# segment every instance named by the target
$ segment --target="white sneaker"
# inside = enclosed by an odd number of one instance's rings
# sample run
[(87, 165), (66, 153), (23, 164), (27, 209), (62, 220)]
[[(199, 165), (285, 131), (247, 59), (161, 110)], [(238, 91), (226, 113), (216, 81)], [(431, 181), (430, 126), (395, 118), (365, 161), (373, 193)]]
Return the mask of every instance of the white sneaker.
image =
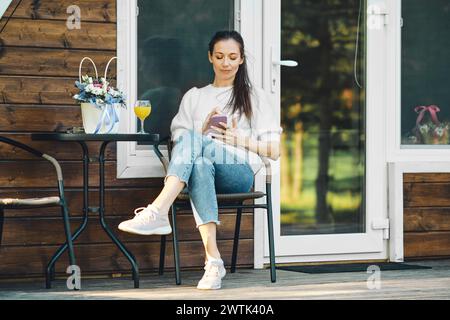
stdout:
[(135, 216), (133, 219), (127, 220), (119, 224), (118, 229), (127, 232), (135, 234), (144, 235), (166, 235), (171, 233), (172, 229), (169, 222), (168, 215), (159, 214), (157, 208), (150, 204), (146, 207), (137, 208), (134, 212)]
[(222, 278), (226, 275), (226, 270), (223, 262), (220, 258), (220, 260), (212, 260), (207, 262), (204, 268), (205, 272), (202, 278), (197, 285), (197, 289), (207, 290), (216, 289), (221, 289), (221, 282)]

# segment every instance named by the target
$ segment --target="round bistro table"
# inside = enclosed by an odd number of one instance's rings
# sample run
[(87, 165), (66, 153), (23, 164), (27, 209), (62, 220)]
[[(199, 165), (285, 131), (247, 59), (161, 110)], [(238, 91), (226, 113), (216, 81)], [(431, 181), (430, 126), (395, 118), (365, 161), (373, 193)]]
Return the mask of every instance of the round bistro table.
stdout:
[[(50, 133), (35, 133), (31, 135), (32, 140), (45, 141), (75, 142), (81, 145), (83, 156), (83, 222), (73, 235), (74, 242), (86, 227), (88, 222), (89, 212), (99, 213), (99, 218), (102, 228), (125, 256), (131, 264), (134, 283), (134, 288), (139, 288), (139, 270), (134, 256), (115, 235), (106, 223), (105, 218), (105, 150), (108, 144), (112, 142), (123, 141), (128, 141), (145, 142), (150, 143), (154, 146), (159, 140), (159, 134), (153, 134), (149, 133), (143, 134), (96, 134), (74, 133), (63, 133), (54, 132)], [(89, 207), (89, 163), (99, 162), (99, 207)], [(54, 278), (55, 274), (55, 263), (68, 247), (66, 243), (59, 247), (52, 257), (47, 267), (46, 274), (46, 282), (47, 288), (51, 288), (51, 282)], [(90, 157), (86, 141), (97, 141), (102, 143), (97, 157)]]

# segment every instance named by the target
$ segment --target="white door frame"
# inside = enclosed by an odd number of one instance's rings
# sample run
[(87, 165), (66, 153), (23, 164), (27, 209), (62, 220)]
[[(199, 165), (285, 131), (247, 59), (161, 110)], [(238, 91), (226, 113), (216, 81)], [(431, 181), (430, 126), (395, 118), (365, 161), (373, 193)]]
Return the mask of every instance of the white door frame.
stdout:
[[(388, 230), (382, 228), (388, 223), (387, 200), (387, 175), (386, 152), (386, 122), (387, 118), (386, 105), (386, 80), (388, 76), (386, 59), (389, 24), (384, 25), (385, 18), (391, 18), (383, 15), (389, 9), (386, 5), (386, 0), (368, 0), (368, 6), (375, 6), (381, 10), (370, 17), (381, 23), (379, 28), (372, 28), (368, 30), (367, 57), (367, 69), (366, 112), (367, 116), (366, 135), (366, 233), (354, 234), (289, 236), (280, 236), (280, 177), (277, 173), (273, 178), (273, 206), (277, 263), (321, 261), (388, 259), (387, 240), (382, 238), (388, 238)], [(270, 51), (271, 47), (275, 48), (276, 55), (275, 59), (281, 60), (279, 55), (280, 47), (281, 6), (280, 1), (263, 0), (263, 27), (259, 34), (263, 39), (263, 77), (262, 81), (264, 89), (270, 92), (271, 71), (275, 69), (278, 79), (275, 92), (271, 95), (279, 109), (280, 103), (280, 77), (279, 66), (272, 68)], [(264, 210), (256, 208), (255, 217), (255, 245), (254, 260), (256, 269), (262, 267), (264, 263), (268, 263), (268, 243)], [(257, 189), (264, 187), (263, 177), (257, 177), (256, 184)], [(250, 19), (245, 12), (241, 12), (243, 24)], [(275, 163), (278, 168), (275, 172), (279, 173), (279, 163)]]

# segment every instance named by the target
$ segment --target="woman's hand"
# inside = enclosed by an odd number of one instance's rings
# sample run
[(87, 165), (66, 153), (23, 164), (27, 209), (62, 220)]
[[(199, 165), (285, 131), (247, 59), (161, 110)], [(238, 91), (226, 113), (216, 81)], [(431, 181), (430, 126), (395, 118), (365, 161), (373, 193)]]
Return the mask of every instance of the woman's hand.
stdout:
[(232, 117), (232, 126), (228, 128), (226, 123), (220, 122), (219, 123), (223, 128), (212, 126), (210, 127), (219, 133), (211, 133), (211, 137), (215, 139), (219, 140), (231, 145), (236, 146), (234, 147), (240, 146), (248, 149), (249, 142), (249, 138), (240, 136), (237, 129), (237, 123), (236, 118)]
[(208, 114), (204, 122), (203, 121), (202, 134), (204, 135), (209, 128), (209, 125), (211, 117), (216, 114), (220, 114), (220, 109), (221, 108), (217, 107), (213, 109), (213, 111)]
[(219, 140), (236, 147), (240, 146), (261, 156), (267, 157), (273, 160), (277, 160), (280, 154), (279, 151), (279, 142), (275, 141), (258, 141), (253, 139), (249, 137), (244, 137), (239, 135), (237, 129), (237, 122), (235, 118), (232, 119), (232, 128), (227, 127), (225, 123), (220, 122), (226, 129), (210, 126), (215, 130), (220, 133), (211, 133), (212, 138)]

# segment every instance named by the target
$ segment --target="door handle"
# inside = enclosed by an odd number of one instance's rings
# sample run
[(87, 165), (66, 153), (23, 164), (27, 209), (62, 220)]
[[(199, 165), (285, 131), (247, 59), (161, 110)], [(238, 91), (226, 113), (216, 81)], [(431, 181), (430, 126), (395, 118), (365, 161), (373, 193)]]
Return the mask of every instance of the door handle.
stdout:
[(298, 66), (298, 62), (293, 60), (280, 60), (276, 61), (272, 61), (271, 81), (271, 92), (274, 93), (276, 92), (276, 88), (277, 80), (279, 77), (277, 67), (279, 66), (292, 67), (296, 67)]
[(280, 65), (281, 66), (294, 67), (298, 66), (298, 62), (293, 60), (283, 60), (279, 61), (273, 61), (272, 64), (276, 66)]
[(271, 64), (272, 62), (271, 71), (271, 77), (270, 82), (271, 92), (274, 93), (276, 92), (276, 87), (278, 79), (281, 75), (278, 75), (278, 66), (292, 67), (296, 67), (298, 66), (298, 62), (293, 60), (278, 60), (276, 52), (274, 47), (271, 47)]

